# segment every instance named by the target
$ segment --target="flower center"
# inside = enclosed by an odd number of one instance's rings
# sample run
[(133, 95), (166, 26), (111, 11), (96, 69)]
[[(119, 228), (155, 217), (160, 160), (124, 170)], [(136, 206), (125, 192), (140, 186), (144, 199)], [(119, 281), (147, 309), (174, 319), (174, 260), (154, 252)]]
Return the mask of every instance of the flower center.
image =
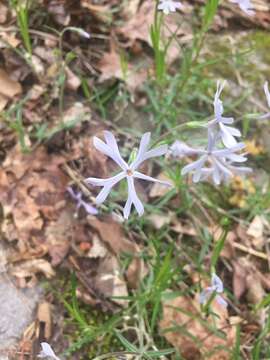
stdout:
[(133, 171), (130, 169), (129, 168), (126, 172), (128, 176), (133, 176)]

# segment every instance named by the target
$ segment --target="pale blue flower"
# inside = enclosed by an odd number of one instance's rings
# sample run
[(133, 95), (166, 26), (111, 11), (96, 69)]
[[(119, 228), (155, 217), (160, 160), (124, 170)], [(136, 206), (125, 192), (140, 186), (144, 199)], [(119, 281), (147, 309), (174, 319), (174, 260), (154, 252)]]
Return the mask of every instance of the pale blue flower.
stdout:
[(211, 285), (212, 286), (208, 287), (202, 291), (199, 298), (199, 302), (204, 305), (204, 303), (205, 305), (212, 295), (213, 294), (215, 294), (215, 298), (217, 302), (221, 305), (225, 307), (227, 307), (228, 304), (227, 303), (219, 294), (223, 293), (224, 289), (222, 280), (214, 273), (212, 275), (211, 281)]
[(211, 177), (216, 185), (219, 185), (222, 181), (226, 181), (234, 175), (237, 174), (243, 174), (252, 171), (249, 167), (238, 167), (232, 163), (241, 163), (246, 161), (247, 159), (244, 155), (235, 154), (246, 146), (244, 143), (237, 143), (234, 147), (226, 149), (220, 149), (216, 148), (216, 143), (219, 135), (215, 135), (208, 129), (208, 144), (206, 149), (193, 149), (195, 154), (200, 155), (199, 159), (187, 165), (182, 169), (181, 174), (184, 175), (190, 172), (194, 173), (193, 174), (193, 182), (199, 182), (200, 180), (204, 180)]
[(103, 187), (96, 199), (96, 203), (100, 204), (104, 202), (109, 194), (113, 186), (125, 178), (127, 180), (128, 190), (128, 197), (124, 209), (124, 218), (127, 219), (130, 213), (132, 204), (134, 205), (136, 210), (140, 216), (144, 213), (144, 208), (142, 203), (136, 193), (134, 179), (140, 179), (160, 183), (168, 186), (172, 185), (168, 182), (158, 180), (137, 171), (137, 168), (146, 160), (150, 158), (164, 155), (167, 151), (167, 145), (162, 145), (149, 151), (148, 149), (151, 135), (149, 132), (144, 134), (142, 137), (137, 155), (135, 159), (130, 165), (121, 157), (116, 140), (113, 134), (108, 131), (104, 131), (104, 136), (106, 143), (95, 136), (93, 140), (95, 148), (112, 159), (122, 170), (121, 172), (114, 176), (107, 179), (89, 178), (85, 179), (86, 183), (96, 186), (100, 186)]
[(47, 343), (46, 342), (42, 342), (41, 344), (42, 350), (39, 354), (38, 357), (43, 358), (53, 359), (56, 360), (60, 360), (60, 358), (56, 356), (51, 346)]
[(235, 138), (235, 137), (239, 137), (241, 136), (241, 132), (237, 129), (226, 125), (232, 124), (234, 121), (233, 117), (224, 117), (222, 116), (224, 111), (223, 104), (224, 103), (220, 100), (220, 96), (223, 89), (225, 85), (225, 82), (222, 83), (218, 81), (217, 84), (217, 88), (213, 104), (214, 106), (214, 110), (215, 118), (207, 124), (212, 130), (216, 123), (219, 127), (219, 130), (221, 138), (225, 146), (229, 148), (235, 146), (236, 146), (237, 142)]
[(167, 15), (172, 12), (174, 12), (178, 9), (179, 9), (183, 8), (183, 4), (182, 6), (181, 2), (172, 0), (161, 0), (159, 1), (158, 10), (164, 11), (162, 12)]
[(252, 16), (255, 15), (255, 11), (252, 9), (254, 9), (252, 4), (250, 0), (229, 0), (232, 2), (238, 4), (238, 5), (242, 11), (246, 13), (248, 16)]
[(98, 214), (98, 210), (95, 207), (83, 200), (82, 199), (82, 193), (80, 192), (75, 193), (71, 187), (68, 187), (67, 190), (71, 196), (77, 203), (76, 207), (77, 211), (81, 208), (79, 207), (84, 207), (84, 208), (88, 214), (92, 215), (96, 215)]
[(186, 156), (195, 155), (197, 154), (197, 150), (196, 150), (185, 143), (186, 142), (176, 140), (171, 146), (170, 149), (172, 156), (181, 158)]

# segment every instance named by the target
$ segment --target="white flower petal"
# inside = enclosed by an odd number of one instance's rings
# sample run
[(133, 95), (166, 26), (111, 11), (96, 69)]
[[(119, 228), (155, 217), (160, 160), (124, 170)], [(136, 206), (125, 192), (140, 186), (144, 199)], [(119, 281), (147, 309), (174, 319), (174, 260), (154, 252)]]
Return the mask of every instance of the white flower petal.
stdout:
[(199, 303), (201, 304), (205, 304), (208, 300), (210, 298), (211, 294), (213, 291), (211, 287), (209, 287), (205, 289), (200, 293), (199, 299)]
[(264, 90), (268, 105), (270, 108), (270, 95), (268, 86), (268, 82), (267, 80), (264, 84)]
[(211, 281), (211, 285), (216, 292), (218, 293), (222, 293), (224, 289), (222, 280), (214, 273), (212, 275)]
[(162, 181), (146, 175), (139, 172), (135, 171), (133, 175), (134, 178), (136, 178), (144, 180), (158, 183), (162, 184), (166, 186), (172, 186), (172, 184), (170, 182), (166, 181)]
[(204, 164), (205, 163), (207, 159), (207, 155), (203, 155), (201, 158), (195, 161), (190, 164), (187, 165), (182, 169), (181, 174), (184, 175), (193, 170), (197, 169), (201, 169)]
[[(119, 151), (117, 151), (113, 148), (103, 142), (103, 141), (96, 137), (95, 138), (94, 136), (93, 141), (95, 148), (104, 154), (109, 157), (117, 163), (121, 168), (125, 169), (129, 168), (128, 167), (125, 161), (124, 161), (119, 153)], [(118, 150), (118, 146), (117, 149)]]
[(105, 130), (104, 133), (104, 135), (107, 145), (112, 149), (113, 153), (113, 158), (114, 160), (121, 168), (126, 170), (128, 167), (127, 163), (124, 161), (120, 154), (118, 146), (115, 138), (113, 134), (109, 131)]
[(151, 134), (152, 133), (148, 132), (144, 134), (141, 139), (139, 148), (138, 153), (135, 160), (134, 160), (130, 166), (131, 169), (135, 169), (143, 160), (142, 159), (145, 154), (147, 151), (150, 141)]
[(165, 154), (168, 150), (168, 146), (166, 145), (162, 145), (158, 147), (150, 150), (143, 154), (140, 158), (141, 159), (136, 160), (132, 163), (130, 167), (131, 169), (135, 169), (139, 167), (141, 164), (141, 163), (150, 158), (155, 157), (161, 156)]
[(105, 179), (93, 178), (89, 178), (85, 179), (85, 182), (94, 186), (102, 186), (105, 187), (101, 190), (96, 199), (96, 204), (100, 204), (105, 201), (112, 187), (126, 176), (126, 172), (120, 172), (120, 173), (112, 177)]
[(242, 155), (234, 154), (233, 153), (228, 155), (227, 154), (226, 158), (231, 161), (234, 162), (243, 162), (247, 161), (247, 158), (246, 157)]
[(183, 158), (181, 157), (197, 154), (200, 152), (197, 150), (189, 146), (185, 143), (181, 141), (176, 140), (171, 146), (170, 149), (174, 157), (178, 157)]
[(135, 190), (134, 181), (133, 177), (129, 176), (127, 176), (128, 188), (128, 195), (130, 198), (135, 207), (136, 211), (138, 212), (139, 216), (142, 216), (144, 212), (144, 208), (142, 203), (140, 199), (138, 197)]
[(234, 147), (237, 143), (237, 141), (235, 139), (228, 130), (226, 126), (221, 123), (219, 123), (220, 129), (221, 130), (220, 133), (222, 140), (225, 146), (228, 148)]
[(38, 356), (39, 357), (44, 358), (46, 357), (50, 357), (56, 360), (60, 360), (55, 354), (53, 350), (49, 344), (45, 342), (42, 342), (41, 344), (42, 350)]
[(126, 218), (127, 220), (130, 214), (132, 204), (132, 200), (131, 199), (129, 195), (125, 205), (123, 212), (125, 220)]

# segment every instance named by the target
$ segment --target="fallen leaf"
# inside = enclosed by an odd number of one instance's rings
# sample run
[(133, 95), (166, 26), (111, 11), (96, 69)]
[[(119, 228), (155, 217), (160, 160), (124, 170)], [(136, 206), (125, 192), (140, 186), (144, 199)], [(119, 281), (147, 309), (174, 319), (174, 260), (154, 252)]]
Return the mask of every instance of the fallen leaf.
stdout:
[[(154, 183), (154, 185), (152, 186), (149, 194), (150, 198), (154, 198), (158, 197), (158, 198), (163, 196), (168, 193), (171, 189), (170, 187), (163, 185), (159, 183)], [(158, 181), (159, 180), (164, 181), (172, 181), (164, 174), (162, 173), (157, 176)]]
[(168, 225), (171, 221), (171, 217), (168, 215), (152, 214), (148, 216), (147, 217), (147, 218), (151, 223), (154, 227), (154, 228), (159, 230), (160, 229), (165, 225)]
[[(46, 302), (43, 302), (38, 305), (37, 315), (37, 319), (41, 324), (42, 322), (42, 329), (44, 329), (44, 335), (46, 340), (48, 340), (51, 338), (52, 330), (51, 311), (51, 307), (50, 303)], [(39, 334), (37, 334), (37, 339), (39, 336)]]
[(6, 22), (8, 13), (8, 7), (5, 5), (1, 3), (0, 4), (0, 24), (4, 24)]
[(138, 285), (143, 274), (143, 261), (139, 258), (139, 254), (140, 250), (138, 245), (128, 240), (123, 231), (121, 224), (118, 223), (112, 220), (112, 218), (107, 216), (103, 218), (103, 221), (92, 217), (88, 217), (89, 224), (96, 230), (99, 236), (102, 240), (109, 248), (112, 253), (119, 257), (123, 252), (132, 256), (132, 260), (127, 271), (127, 278), (130, 286), (136, 288)]
[[(217, 315), (214, 319), (210, 315), (207, 319), (203, 319), (199, 309), (200, 308), (198, 300), (183, 296), (167, 301), (163, 303), (163, 318), (160, 323), (160, 328), (167, 341), (170, 343), (180, 352), (184, 359), (191, 360), (205, 358), (212, 360), (227, 360), (231, 359), (231, 355), (228, 350), (233, 348), (235, 340), (235, 326), (230, 324), (230, 319), (228, 315), (227, 309), (212, 301), (212, 311)], [(216, 330), (220, 330), (226, 338), (220, 337), (213, 331), (211, 331), (211, 327)]]
[(253, 219), (247, 231), (247, 235), (251, 236), (255, 238), (260, 238), (263, 236), (264, 228), (264, 222), (262, 216), (258, 215), (256, 215)]
[(22, 88), (19, 82), (12, 80), (6, 72), (2, 69), (0, 69), (0, 111), (3, 110), (9, 100), (13, 98), (14, 96), (19, 94), (22, 92)]
[(10, 273), (14, 276), (18, 277), (19, 278), (24, 278), (31, 277), (33, 274), (42, 273), (49, 279), (53, 277), (55, 273), (50, 263), (47, 261), (43, 259), (34, 259), (23, 262), (20, 264), (14, 266), (10, 269)]

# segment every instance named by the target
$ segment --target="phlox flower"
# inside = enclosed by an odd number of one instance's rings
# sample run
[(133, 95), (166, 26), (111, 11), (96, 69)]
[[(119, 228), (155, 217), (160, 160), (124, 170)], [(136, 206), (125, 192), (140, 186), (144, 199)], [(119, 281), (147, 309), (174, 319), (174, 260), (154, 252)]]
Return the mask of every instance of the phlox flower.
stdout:
[(184, 142), (177, 140), (171, 145), (170, 149), (170, 153), (175, 157), (183, 158), (183, 157), (192, 155), (197, 154), (197, 150), (191, 147)]
[(47, 358), (56, 360), (60, 360), (60, 358), (56, 356), (52, 348), (48, 343), (44, 342), (41, 343), (42, 350), (39, 354), (38, 357), (43, 358)]
[(181, 174), (184, 175), (190, 172), (194, 173), (193, 174), (193, 181), (196, 182), (207, 179), (208, 177), (212, 177), (213, 180), (216, 185), (219, 185), (223, 180), (226, 181), (231, 177), (236, 174), (243, 174), (252, 171), (249, 167), (239, 167), (233, 164), (234, 162), (239, 163), (245, 162), (248, 159), (244, 156), (235, 153), (237, 152), (245, 147), (245, 143), (238, 143), (234, 147), (226, 149), (220, 149), (216, 148), (216, 144), (218, 136), (213, 134), (209, 129), (208, 132), (208, 143), (206, 149), (193, 149), (196, 154), (200, 156), (199, 159), (187, 165), (182, 169)]
[(251, 16), (255, 15), (255, 11), (253, 10), (253, 6), (250, 0), (229, 0), (232, 2), (238, 4), (238, 5), (242, 11), (246, 13), (247, 15)]
[(161, 0), (159, 1), (158, 10), (164, 11), (162, 12), (167, 15), (171, 12), (175, 12), (177, 9), (181, 9), (183, 7), (181, 3), (179, 1), (169, 0)]
[[(264, 90), (268, 106), (270, 109), (270, 95), (268, 85), (268, 84), (267, 80), (264, 84)], [(261, 116), (260, 115), (260, 119), (262, 119), (269, 118), (270, 116), (270, 110), (269, 112)]]
[(224, 289), (222, 280), (214, 273), (212, 275), (211, 282), (211, 286), (203, 290), (200, 295), (199, 300), (200, 303), (203, 304), (207, 303), (207, 302), (213, 294), (215, 294), (215, 298), (217, 302), (221, 305), (225, 307), (227, 307), (228, 304), (227, 303), (219, 294), (223, 293)]
[(104, 131), (105, 142), (96, 137), (94, 137), (93, 143), (97, 150), (109, 157), (120, 167), (122, 171), (116, 175), (107, 179), (89, 178), (85, 179), (85, 182), (94, 186), (99, 186), (103, 187), (96, 199), (96, 203), (100, 204), (104, 202), (109, 194), (113, 186), (125, 178), (127, 180), (128, 190), (128, 197), (123, 211), (125, 220), (128, 218), (130, 213), (132, 204), (134, 205), (136, 210), (140, 216), (144, 213), (144, 207), (136, 192), (135, 188), (134, 179), (140, 179), (160, 183), (168, 186), (172, 185), (168, 182), (158, 180), (137, 171), (140, 165), (146, 160), (150, 158), (164, 155), (167, 151), (167, 145), (162, 145), (149, 151), (148, 149), (151, 135), (149, 132), (144, 134), (141, 139), (139, 149), (135, 159), (130, 165), (121, 157), (116, 140), (113, 134), (108, 131)]
[(77, 211), (81, 208), (79, 207), (84, 207), (84, 208), (88, 214), (92, 215), (96, 215), (98, 214), (98, 210), (95, 207), (83, 200), (82, 199), (82, 193), (80, 192), (75, 193), (71, 187), (68, 187), (67, 190), (72, 198), (77, 202), (77, 203), (76, 207)]
[(216, 123), (219, 127), (220, 135), (223, 142), (225, 146), (229, 148), (234, 146), (238, 143), (234, 137), (239, 137), (241, 136), (241, 132), (237, 129), (226, 125), (231, 124), (232, 124), (234, 120), (232, 117), (224, 117), (222, 116), (224, 111), (223, 104), (224, 103), (220, 100), (220, 96), (223, 89), (225, 85), (225, 82), (222, 83), (218, 81), (217, 84), (217, 88), (213, 104), (214, 106), (214, 110), (215, 118), (207, 124), (212, 130)]

